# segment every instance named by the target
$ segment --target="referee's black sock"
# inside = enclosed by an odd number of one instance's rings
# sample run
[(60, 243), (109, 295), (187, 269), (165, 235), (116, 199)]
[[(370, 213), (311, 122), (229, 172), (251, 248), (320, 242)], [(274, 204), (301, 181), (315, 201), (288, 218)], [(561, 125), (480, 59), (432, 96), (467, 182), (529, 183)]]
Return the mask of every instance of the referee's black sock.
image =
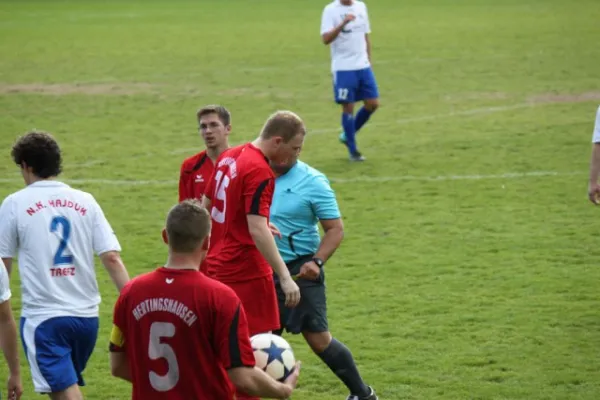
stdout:
[(370, 389), (363, 381), (359, 373), (350, 350), (342, 343), (333, 338), (330, 344), (323, 352), (318, 355), (323, 361), (345, 385), (349, 390), (351, 394), (361, 397), (366, 397), (370, 395)]

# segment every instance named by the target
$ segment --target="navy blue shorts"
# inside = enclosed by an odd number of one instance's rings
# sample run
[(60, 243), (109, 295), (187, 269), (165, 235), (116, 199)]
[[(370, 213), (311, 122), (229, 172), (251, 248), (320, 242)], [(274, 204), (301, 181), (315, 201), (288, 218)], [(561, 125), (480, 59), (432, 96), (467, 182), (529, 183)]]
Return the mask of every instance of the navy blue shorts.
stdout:
[(86, 385), (81, 375), (95, 347), (98, 334), (99, 318), (63, 317), (56, 317), (52, 318), (40, 317), (26, 318), (22, 317), (20, 323), (21, 339), (30, 368), (35, 391), (39, 393), (49, 393), (62, 391), (75, 384), (82, 386)]
[(345, 71), (336, 71), (333, 75), (333, 85), (335, 102), (339, 104), (346, 103), (353, 103), (368, 99), (374, 99), (379, 97), (378, 87), (372, 69), (369, 67), (361, 70)]

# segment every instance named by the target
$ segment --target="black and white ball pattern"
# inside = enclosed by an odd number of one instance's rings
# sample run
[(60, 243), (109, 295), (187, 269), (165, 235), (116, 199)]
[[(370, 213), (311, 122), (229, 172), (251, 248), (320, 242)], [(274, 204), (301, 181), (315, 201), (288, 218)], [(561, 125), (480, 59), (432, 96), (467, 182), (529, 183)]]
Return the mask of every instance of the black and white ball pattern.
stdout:
[(295, 364), (295, 357), (291, 347), (287, 341), (281, 337), (270, 333), (254, 335), (251, 339), (251, 344), (253, 349), (257, 367), (262, 369), (273, 378), (281, 382), (285, 380), (293, 371)]

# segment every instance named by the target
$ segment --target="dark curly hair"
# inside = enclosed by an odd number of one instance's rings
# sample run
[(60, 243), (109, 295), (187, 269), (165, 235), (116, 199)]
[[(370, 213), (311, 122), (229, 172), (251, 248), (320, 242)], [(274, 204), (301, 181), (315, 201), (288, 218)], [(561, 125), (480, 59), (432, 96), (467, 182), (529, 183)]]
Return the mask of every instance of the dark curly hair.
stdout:
[(17, 140), (12, 149), (11, 155), (14, 161), (17, 165), (22, 166), (24, 162), (27, 167), (31, 167), (36, 176), (43, 179), (59, 175), (62, 171), (62, 165), (61, 151), (57, 142), (49, 133), (41, 132), (29, 132)]

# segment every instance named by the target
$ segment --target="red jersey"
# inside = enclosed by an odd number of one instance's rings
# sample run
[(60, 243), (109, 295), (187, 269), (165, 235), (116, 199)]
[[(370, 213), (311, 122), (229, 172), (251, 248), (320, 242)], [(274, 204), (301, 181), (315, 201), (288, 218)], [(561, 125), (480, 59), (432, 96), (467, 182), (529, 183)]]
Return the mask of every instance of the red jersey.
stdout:
[(250, 143), (227, 149), (220, 157), (205, 192), (206, 197), (211, 200), (211, 210), (212, 226), (209, 249), (205, 262), (211, 271), (211, 276), (224, 283), (241, 282), (272, 275), (272, 269), (257, 248), (249, 232), (247, 214), (261, 215), (268, 218), (274, 190), (275, 177), (267, 159), (259, 149)]
[[(188, 199), (196, 199), (201, 200), (206, 188), (207, 183), (212, 175), (214, 170), (214, 163), (207, 154), (206, 150), (184, 160), (181, 166), (179, 182), (179, 202)], [(208, 271), (206, 263), (204, 261), (200, 267), (200, 271), (210, 276), (210, 271)], [(205, 242), (207, 250), (208, 248), (208, 240)]]
[(184, 160), (181, 166), (179, 184), (179, 200), (180, 202), (187, 199), (197, 199), (201, 200), (206, 188), (207, 183), (214, 170), (214, 163), (208, 156), (205, 150), (195, 155)]
[(234, 389), (229, 380), (226, 369), (244, 366), (255, 366), (255, 361), (250, 342), (245, 313), (239, 299), (231, 289), (197, 271), (160, 268), (154, 271), (132, 279), (122, 290), (115, 306), (110, 348), (111, 352), (126, 351), (133, 385), (133, 400), (186, 400), (190, 399), (207, 400), (233, 399)]

